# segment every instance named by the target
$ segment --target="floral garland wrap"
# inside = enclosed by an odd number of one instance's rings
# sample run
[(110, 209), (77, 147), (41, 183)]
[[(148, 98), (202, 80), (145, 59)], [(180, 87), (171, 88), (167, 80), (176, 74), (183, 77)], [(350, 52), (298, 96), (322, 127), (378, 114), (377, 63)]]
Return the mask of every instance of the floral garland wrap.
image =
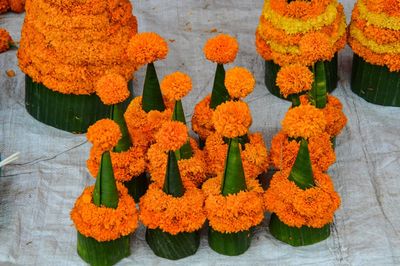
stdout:
[(10, 45), (13, 41), (10, 35), (5, 29), (1, 28), (0, 29), (0, 53), (7, 51), (10, 47)]
[[(269, 164), (269, 159), (267, 149), (261, 133), (249, 134), (249, 143), (245, 144), (244, 148), (241, 152), (241, 156), (246, 179), (256, 179), (261, 174), (267, 171)], [(228, 146), (224, 141), (222, 136), (218, 133), (214, 133), (208, 137), (204, 149), (204, 154), (207, 165), (206, 171), (208, 176), (213, 177), (219, 174), (223, 173), (227, 154)]]
[(213, 125), (212, 119), (214, 112), (215, 111), (210, 108), (211, 96), (212, 95), (207, 95), (206, 97), (195, 106), (193, 115), (192, 120), (192, 128), (195, 133), (197, 133), (202, 140), (206, 140), (209, 136), (215, 132), (214, 123)]
[(74, 223), (77, 230), (84, 236), (93, 238), (100, 242), (111, 241), (130, 234), (135, 231), (138, 226), (138, 212), (135, 206), (134, 200), (129, 196), (128, 191), (122, 184), (117, 183), (117, 187), (119, 194), (118, 206), (116, 209), (103, 207), (99, 207), (92, 203), (92, 195), (94, 190), (94, 186), (87, 187), (82, 194), (77, 200), (71, 212), (71, 218)]
[(346, 45), (346, 24), (343, 6), (335, 0), (314, 1), (293, 1), (289, 3), (283, 0), (265, 0), (263, 12), (260, 18), (260, 22), (256, 32), (256, 47), (259, 54), (267, 61), (272, 60), (277, 64), (282, 66), (296, 63), (306, 66), (312, 65), (318, 61), (328, 61), (332, 59), (336, 53)]
[(222, 233), (235, 233), (247, 230), (261, 223), (264, 218), (264, 210), (262, 198), (263, 189), (262, 188), (257, 180), (246, 180), (247, 186), (247, 191), (242, 191), (236, 194), (233, 194), (226, 196), (221, 195), (221, 185), (222, 181), (220, 176), (207, 180), (204, 184), (202, 188), (206, 196), (205, 207), (210, 226), (215, 230)]
[(204, 195), (201, 190), (195, 188), (187, 189), (182, 197), (174, 197), (165, 193), (159, 188), (156, 185), (152, 184), (145, 195), (140, 199), (140, 219), (145, 226), (151, 229), (159, 228), (163, 231), (174, 235), (185, 232), (194, 232), (200, 229), (203, 225), (206, 219), (205, 211), (203, 207), (204, 203)]
[(282, 222), (291, 227), (299, 227), (306, 226), (316, 228), (321, 228), (327, 224), (332, 222), (334, 217), (334, 213), (339, 207), (341, 201), (339, 195), (335, 192), (333, 184), (329, 176), (318, 171), (314, 171), (314, 176), (315, 186), (305, 190), (300, 189), (296, 184), (288, 179), (291, 170), (284, 170), (276, 173), (272, 178), (269, 189), (265, 192), (264, 197), (265, 208), (269, 211), (276, 214)]
[(94, 92), (94, 86), (97, 80), (107, 72), (118, 73), (128, 81), (137, 67), (127, 56), (126, 51), (130, 38), (137, 33), (137, 20), (132, 14), (132, 6), (129, 0), (119, 0), (110, 2), (102, 0), (82, 1), (69, 0), (55, 3), (54, 1), (40, 0), (26, 0), (26, 15), (22, 31), (20, 46), (18, 51), (19, 65), (22, 71), (29, 76), (36, 82), (41, 83), (52, 90), (66, 94), (90, 94)]
[(396, 1), (376, 1), (358, 0), (352, 14), (352, 21), (349, 28), (349, 43), (355, 53), (371, 64), (383, 66), (387, 66), (390, 71), (400, 71), (400, 3)]

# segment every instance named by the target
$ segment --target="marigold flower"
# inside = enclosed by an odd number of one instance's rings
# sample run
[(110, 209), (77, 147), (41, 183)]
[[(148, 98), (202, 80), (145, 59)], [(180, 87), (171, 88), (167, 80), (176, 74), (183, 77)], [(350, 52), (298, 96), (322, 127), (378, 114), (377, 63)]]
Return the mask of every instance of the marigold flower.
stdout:
[(213, 134), (215, 131), (214, 125), (212, 121), (212, 117), (214, 112), (214, 110), (210, 108), (211, 96), (212, 95), (207, 95), (206, 97), (195, 106), (192, 118), (192, 127), (193, 131), (197, 133), (202, 140), (206, 140), (207, 139), (209, 135)]
[(327, 6), (333, 2), (332, 0), (319, 0), (297, 1), (292, 1), (288, 2), (287, 0), (271, 0), (270, 5), (271, 9), (283, 16), (305, 20), (316, 17), (322, 14), (326, 10)]
[(280, 70), (277, 75), (276, 84), (279, 86), (281, 94), (285, 97), (294, 94), (298, 94), (302, 92), (310, 90), (314, 79), (313, 73), (305, 66), (295, 64), (293, 65), (283, 66)]
[(127, 81), (121, 75), (117, 74), (110, 73), (103, 76), (97, 81), (95, 89), (97, 94), (103, 103), (107, 105), (111, 105), (123, 102), (129, 97), (130, 93), (128, 88)]
[(249, 107), (245, 102), (239, 101), (228, 101), (218, 106), (214, 112), (213, 117), (213, 122), (216, 130), (222, 135), (229, 138), (233, 138), (245, 135), (248, 131), (248, 129), (252, 123), (252, 119)]
[(283, 132), (287, 134), (289, 137), (296, 138), (303, 138), (308, 139), (308, 138), (317, 136), (321, 134), (325, 131), (326, 125), (326, 121), (323, 112), (315, 107), (310, 105), (300, 105), (300, 106), (290, 109), (283, 120), (282, 123)]
[(103, 152), (111, 150), (115, 146), (116, 146), (119, 140), (121, 139), (122, 135), (119, 125), (110, 119), (103, 119), (98, 121), (88, 128), (87, 135), (87, 139), (94, 145), (100, 148)]
[(221, 34), (212, 38), (207, 41), (204, 47), (204, 52), (207, 59), (213, 62), (220, 64), (225, 64), (232, 63), (235, 59), (239, 49), (239, 45), (236, 39), (226, 34)]
[(0, 29), (0, 53), (7, 51), (10, 47), (10, 46), (13, 41), (10, 35), (5, 29), (1, 28)]
[(15, 12), (16, 13), (21, 13), (25, 11), (25, 0), (9, 0), (10, 7), (11, 11)]
[(178, 71), (179, 72), (176, 72), (166, 76), (162, 81), (160, 87), (161, 85), (161, 90), (164, 96), (169, 99), (176, 101), (180, 100), (190, 92), (192, 88), (192, 82), (191, 78), (187, 75), (183, 73)]
[(10, 7), (9, 2), (9, 0), (0, 0), (0, 14), (6, 13)]
[(266, 61), (268, 61), (272, 60), (272, 52), (270, 46), (267, 45), (266, 42), (261, 36), (258, 30), (257, 29), (256, 36), (256, 49), (260, 56)]
[(127, 52), (128, 56), (138, 65), (143, 65), (152, 63), (158, 60), (161, 60), (167, 57), (168, 51), (168, 45), (166, 41), (159, 35), (155, 33), (151, 32), (143, 32), (145, 33), (140, 33), (133, 36), (128, 45)]
[(163, 151), (167, 152), (168, 151), (175, 151), (179, 149), (187, 142), (188, 138), (188, 134), (186, 125), (181, 122), (177, 121), (168, 121), (164, 122), (159, 131), (156, 133), (155, 138), (157, 143)]
[(226, 72), (225, 80), (224, 82), (230, 96), (235, 99), (245, 98), (249, 94), (254, 90), (255, 84), (256, 82), (252, 73), (245, 68), (241, 67), (234, 67)]
[(300, 42), (299, 46), (301, 53), (310, 58), (313, 62), (322, 61), (328, 61), (332, 59), (334, 55), (334, 51), (330, 40), (328, 35), (318, 32), (313, 33), (305, 35)]

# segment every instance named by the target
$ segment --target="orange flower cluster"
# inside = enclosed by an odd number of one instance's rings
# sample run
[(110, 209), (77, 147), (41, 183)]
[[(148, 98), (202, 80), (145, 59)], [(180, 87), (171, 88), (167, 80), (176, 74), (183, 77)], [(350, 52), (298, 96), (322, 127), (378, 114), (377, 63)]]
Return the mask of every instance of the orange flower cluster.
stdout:
[(0, 0), (0, 14), (4, 13), (8, 11), (10, 7), (9, 0)]
[(234, 67), (226, 72), (225, 80), (224, 82), (227, 90), (231, 98), (236, 99), (244, 98), (251, 93), (254, 89), (256, 82), (252, 73), (245, 68), (241, 67)]
[(117, 183), (117, 187), (119, 194), (118, 206), (116, 209), (103, 207), (99, 207), (92, 203), (92, 197), (94, 186), (89, 187), (84, 190), (82, 194), (77, 200), (74, 207), (71, 212), (71, 218), (74, 223), (77, 230), (83, 235), (87, 237), (91, 237), (100, 242), (115, 240), (123, 236), (126, 236), (134, 232), (138, 226), (138, 212), (135, 206), (134, 200), (129, 196), (128, 191), (122, 184)]
[(207, 59), (215, 63), (221, 64), (225, 64), (232, 63), (235, 59), (239, 49), (239, 45), (236, 39), (226, 34), (220, 34), (215, 37), (208, 40), (205, 45), (203, 50), (205, 55)]
[[(291, 169), (293, 166), (297, 157), (299, 151), (300, 145), (297, 141), (293, 140), (289, 140), (288, 136), (282, 132), (280, 132), (272, 138), (272, 143), (270, 153), (271, 161), (276, 169), (279, 170)], [(313, 137), (308, 138), (308, 147), (311, 161), (313, 168), (323, 172), (327, 171), (330, 166), (335, 162), (336, 156), (332, 146), (331, 140), (331, 136), (325, 132), (320, 135)]]
[(314, 79), (314, 75), (307, 67), (295, 64), (293, 65), (283, 66), (280, 70), (277, 75), (276, 83), (280, 89), (281, 94), (286, 97), (292, 94), (298, 94), (302, 92), (310, 90)]
[(7, 51), (10, 47), (10, 46), (13, 42), (13, 41), (10, 35), (5, 29), (1, 28), (0, 29), (0, 53)]
[(269, 189), (264, 193), (264, 201), (266, 209), (271, 212), (276, 214), (282, 222), (289, 226), (298, 228), (305, 226), (316, 228), (321, 228), (327, 224), (332, 222), (334, 217), (334, 212), (340, 207), (340, 197), (335, 191), (332, 181), (328, 175), (318, 171), (314, 171), (314, 178), (315, 186), (305, 190), (300, 189), (296, 184), (288, 179), (290, 169), (277, 172), (272, 178)]
[(123, 102), (129, 97), (130, 93), (128, 87), (127, 82), (124, 77), (118, 74), (111, 73), (103, 76), (97, 81), (95, 88), (96, 93), (104, 104), (108, 105), (112, 105)]
[(396, 0), (364, 0), (365, 3), (369, 11), (375, 13), (385, 13), (390, 16), (399, 17), (400, 17), (400, 2)]
[(195, 106), (194, 111), (192, 118), (192, 127), (193, 131), (197, 133), (201, 139), (206, 140), (208, 136), (209, 136), (215, 132), (214, 124), (213, 123), (212, 119), (214, 112), (210, 107), (211, 97), (211, 95), (207, 95), (206, 97)]
[(162, 81), (160, 86), (161, 88), (162, 94), (168, 99), (176, 101), (180, 100), (189, 93), (192, 88), (192, 82), (191, 78), (187, 75), (183, 73), (178, 71), (179, 72), (176, 72), (166, 76)]
[(346, 26), (343, 6), (335, 0), (292, 1), (289, 3), (285, 0), (265, 0), (265, 5), (263, 13), (260, 18), (259, 26), (256, 32), (256, 47), (259, 54), (267, 61), (272, 60), (277, 64), (282, 66), (297, 63), (301, 65), (309, 66), (318, 61), (328, 61), (332, 59), (336, 52), (344, 48), (346, 41)]
[(25, 0), (0, 0), (0, 14), (5, 13), (10, 9), (11, 11), (16, 13), (20, 13), (24, 12), (25, 8)]
[(165, 121), (162, 125), (159, 131), (156, 133), (155, 138), (156, 142), (160, 149), (165, 152), (170, 151), (175, 151), (179, 149), (187, 142), (188, 138), (188, 131), (186, 125), (181, 122), (177, 121)]
[(106, 0), (81, 1), (69, 0), (60, 2), (41, 0), (26, 0), (26, 13), (18, 55), (20, 68), (36, 82), (41, 83), (52, 90), (66, 94), (90, 94), (94, 92), (96, 81), (107, 72), (118, 73), (127, 80), (131, 79), (132, 73), (137, 67), (127, 56), (126, 51), (130, 38), (137, 33), (137, 20), (132, 14), (132, 6), (129, 0), (116, 0), (111, 2)]
[(263, 191), (257, 180), (247, 180), (247, 191), (242, 191), (236, 194), (233, 194), (226, 196), (221, 195), (221, 176), (210, 179), (204, 183), (203, 190), (206, 196), (205, 205), (205, 209), (210, 226), (215, 230), (222, 233), (235, 233), (247, 230), (261, 223), (264, 218), (264, 208), (262, 198), (261, 196)]
[(302, 105), (290, 109), (287, 113), (285, 117), (282, 122), (283, 132), (292, 138), (302, 138), (307, 139), (321, 135), (325, 131), (326, 127), (326, 122), (324, 114), (321, 110), (311, 105)]
[(252, 119), (249, 107), (246, 102), (238, 101), (228, 101), (218, 106), (214, 112), (212, 119), (216, 131), (225, 137), (232, 138), (242, 136), (246, 134), (252, 122)]
[[(266, 146), (261, 133), (249, 134), (249, 143), (245, 144), (244, 148), (241, 152), (241, 156), (246, 179), (256, 179), (261, 174), (267, 171), (269, 164), (269, 159)], [(218, 133), (214, 133), (207, 138), (205, 148), (204, 146), (205, 159), (207, 163), (207, 175), (212, 177), (217, 175), (223, 173), (228, 149), (228, 145), (224, 141), (222, 136)]]
[[(206, 178), (205, 167), (205, 160), (203, 151), (199, 149), (195, 140), (190, 138), (190, 144), (193, 152), (193, 156), (189, 159), (182, 159), (178, 161), (178, 165), (182, 180), (184, 185), (187, 189), (196, 187), (200, 187)], [(147, 154), (148, 166), (147, 164), (148, 170), (151, 176), (151, 180), (162, 190), (164, 184), (166, 172), (167, 164), (168, 157), (164, 150), (156, 143), (151, 146), (148, 150)]]
[(130, 41), (128, 46), (127, 53), (130, 58), (135, 64), (140, 66), (152, 63), (158, 60), (165, 59), (168, 53), (168, 45), (166, 41), (162, 37), (155, 33), (151, 32), (146, 32), (135, 35)]
[(165, 232), (175, 235), (179, 233), (188, 232), (194, 232), (200, 229), (203, 225), (206, 219), (205, 211), (203, 207), (204, 203), (204, 196), (201, 190), (195, 188), (186, 190), (185, 194), (181, 197), (174, 197), (163, 192), (161, 189), (154, 185), (151, 184), (146, 194), (140, 199), (140, 219), (147, 228), (154, 229), (158, 228)]
[(167, 108), (164, 112), (155, 111), (151, 111), (147, 114), (142, 108), (142, 97), (140, 96), (133, 99), (129, 105), (124, 115), (132, 141), (136, 145), (140, 146), (147, 150), (149, 146), (155, 142), (155, 135), (165, 121), (170, 121), (172, 116), (172, 110)]
[(87, 139), (95, 146), (99, 148), (102, 152), (111, 150), (115, 146), (116, 146), (118, 142), (122, 136), (121, 131), (119, 125), (110, 119), (103, 119), (98, 121), (88, 128), (87, 135)]

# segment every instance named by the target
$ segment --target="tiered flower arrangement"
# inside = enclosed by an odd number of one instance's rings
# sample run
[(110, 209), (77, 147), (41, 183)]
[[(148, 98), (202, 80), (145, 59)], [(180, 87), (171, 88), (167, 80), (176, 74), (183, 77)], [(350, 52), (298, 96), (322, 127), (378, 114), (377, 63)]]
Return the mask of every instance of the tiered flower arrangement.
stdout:
[[(166, 166), (163, 179), (151, 184), (147, 192), (140, 201), (140, 219), (147, 228), (146, 235), (146, 240), (150, 247), (157, 256), (173, 260), (179, 259), (192, 255), (197, 251), (200, 241), (199, 231), (202, 227), (206, 219), (204, 208), (204, 196), (201, 190), (193, 186), (187, 186), (182, 182), (181, 173), (176, 154), (179, 154), (180, 149), (187, 144), (188, 136), (186, 125), (178, 121), (169, 121), (164, 123), (155, 137), (157, 148), (161, 150), (167, 158)], [(149, 173), (153, 176), (153, 171)]]
[(13, 12), (17, 13), (21, 13), (25, 11), (25, 0), (0, 0), (0, 14), (6, 13), (6, 12), (10, 10)]
[(96, 128), (95, 135), (88, 136), (89, 140), (102, 149), (100, 164), (95, 185), (85, 189), (82, 194), (77, 200), (71, 213), (71, 217), (78, 232), (77, 250), (82, 259), (91, 265), (112, 265), (116, 263), (120, 260), (130, 255), (130, 236), (136, 229), (138, 225), (138, 212), (135, 206), (135, 201), (129, 196), (128, 191), (123, 184), (115, 181), (113, 168), (112, 157), (109, 152), (117, 145), (121, 138), (122, 134), (117, 124), (111, 120), (101, 120), (91, 127)]
[(349, 30), (349, 43), (354, 52), (352, 80), (352, 90), (357, 94), (369, 102), (387, 106), (400, 106), (400, 97), (398, 97), (400, 90), (400, 18), (400, 1), (382, 1), (358, 0), (354, 8), (352, 15), (352, 21)]
[(26, 108), (31, 115), (40, 121), (52, 126), (75, 133), (86, 132), (87, 128), (97, 120), (108, 116), (108, 107), (104, 106), (94, 93), (97, 80), (107, 73), (115, 73), (121, 75), (127, 81), (131, 80), (133, 71), (138, 67), (127, 55), (128, 42), (137, 32), (137, 20), (132, 14), (132, 6), (129, 0), (119, 0), (111, 2), (105, 0), (83, 1), (70, 0), (58, 2), (42, 0), (26, 0), (26, 13), (18, 55), (20, 68), (26, 75)]
[(0, 53), (6, 52), (8, 50), (13, 46), (14, 46), (14, 42), (12, 38), (6, 29), (2, 28), (0, 28)]
[(224, 169), (218, 176), (210, 179), (204, 183), (203, 190), (206, 196), (205, 208), (209, 222), (209, 244), (212, 249), (219, 253), (232, 256), (242, 254), (249, 248), (251, 241), (251, 229), (262, 222), (264, 218), (264, 211), (261, 197), (263, 190), (259, 183), (256, 179), (250, 179), (245, 177), (241, 154), (242, 150), (239, 138), (247, 133), (252, 121), (250, 110), (246, 103), (239, 101), (228, 101), (218, 106), (213, 115), (213, 121), (216, 131), (226, 139), (228, 147), (226, 151)]
[(307, 1), (301, 0), (290, 1), (284, 0), (265, 0), (260, 22), (256, 32), (256, 47), (259, 54), (263, 57), (266, 62), (265, 75), (265, 82), (268, 89), (272, 94), (282, 97), (283, 96), (276, 85), (276, 75), (281, 67), (291, 64), (298, 64), (306, 66), (313, 66), (318, 62), (324, 66), (323, 76), (327, 85), (328, 91), (332, 91), (337, 86), (337, 52), (345, 46), (346, 42), (346, 25), (343, 7), (337, 0), (311, 0)]

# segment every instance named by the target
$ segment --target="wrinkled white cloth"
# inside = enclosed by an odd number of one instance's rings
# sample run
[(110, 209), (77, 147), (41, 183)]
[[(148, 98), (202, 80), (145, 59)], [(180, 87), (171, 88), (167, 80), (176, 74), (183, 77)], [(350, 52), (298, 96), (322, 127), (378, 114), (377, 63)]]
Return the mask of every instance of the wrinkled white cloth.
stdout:
[[(206, 232), (202, 235), (201, 246), (195, 255), (176, 262), (172, 262), (156, 257), (145, 243), (143, 225), (132, 238), (131, 256), (121, 261), (119, 265), (290, 265), (322, 264), (327, 265), (400, 265), (400, 137), (400, 108), (383, 107), (369, 104), (352, 93), (349, 84), (351, 69), (351, 52), (348, 47), (340, 56), (340, 80), (338, 89), (334, 93), (343, 103), (349, 123), (337, 140), (337, 162), (329, 171), (342, 198), (342, 206), (336, 214), (331, 237), (326, 241), (312, 246), (295, 248), (275, 240), (268, 232), (268, 218), (257, 229), (250, 248), (245, 254), (237, 257), (227, 257), (216, 254), (208, 246)], [(76, 253), (76, 232), (68, 215), (76, 199), (86, 186), (94, 182), (85, 167), (90, 146), (83, 135), (74, 135), (49, 127), (34, 120), (24, 109), (24, 75), (17, 67), (16, 50), (0, 54), (0, 150), (3, 158), (17, 151), (21, 152), (20, 159), (4, 168), (0, 177), (0, 265), (85, 265)], [(155, 63), (160, 77), (177, 70), (191, 74), (195, 88), (184, 100), (184, 107), (190, 121), (194, 105), (210, 91), (216, 66), (205, 60), (202, 51), (204, 43), (215, 31), (233, 34), (240, 41), (240, 50), (235, 65), (248, 67), (257, 77), (257, 88), (246, 100), (250, 104), (254, 118), (252, 130), (262, 132), (269, 147), (273, 135), (280, 129), (280, 123), (289, 105), (268, 93), (263, 82), (264, 74), (263, 60), (257, 55), (254, 45), (254, 34), (262, 6), (262, 0), (185, 0), (134, 0), (134, 13), (138, 18), (140, 31), (156, 31), (169, 40), (170, 52), (167, 60)], [(24, 14), (0, 14), (0, 27), (5, 27), (16, 41), (19, 37)], [(143, 69), (136, 73), (137, 79), (135, 86), (137, 95), (141, 92), (144, 73)], [(341, 1), (344, 5), (349, 19), (354, 0)], [(18, 75), (10, 79), (4, 72), (12, 68)]]

